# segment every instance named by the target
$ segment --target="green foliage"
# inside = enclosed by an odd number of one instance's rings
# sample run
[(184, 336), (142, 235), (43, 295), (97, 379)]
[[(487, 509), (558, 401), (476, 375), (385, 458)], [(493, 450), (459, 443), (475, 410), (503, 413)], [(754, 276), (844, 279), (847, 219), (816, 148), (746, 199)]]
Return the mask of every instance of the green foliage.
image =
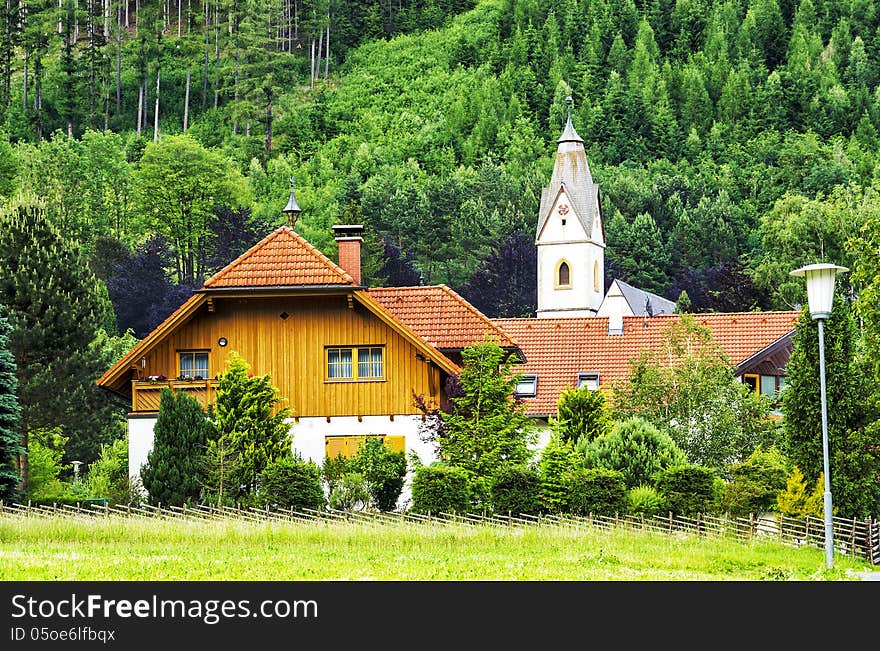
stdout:
[(262, 505), (299, 510), (306, 508), (317, 510), (323, 509), (325, 500), (319, 467), (312, 462), (290, 457), (281, 457), (270, 462), (260, 474), (259, 487), (259, 498)]
[(602, 468), (616, 470), (622, 473), (628, 488), (633, 488), (641, 484), (649, 483), (653, 475), (658, 471), (672, 466), (685, 464), (687, 460), (684, 454), (665, 431), (640, 418), (631, 418), (616, 424), (609, 434), (597, 438), (585, 446), (578, 446), (578, 451), (582, 456), (584, 466), (590, 468)]
[(255, 495), (259, 475), (272, 461), (293, 455), (289, 422), (285, 422), (290, 413), (289, 407), (278, 407), (282, 400), (268, 375), (255, 376), (251, 373), (249, 364), (234, 352), (230, 355), (227, 371), (220, 375), (212, 417), (215, 430), (208, 440), (208, 458), (211, 462), (212, 490), (221, 500), (223, 495), (230, 499), (246, 501)]
[(51, 430), (35, 430), (28, 442), (29, 476), (27, 495), (28, 499), (43, 500), (51, 500), (65, 497), (67, 493), (67, 486), (60, 478), (60, 474), (71, 466), (64, 466), (62, 461), (66, 439), (61, 433), (59, 429)]
[(18, 458), (24, 451), (20, 443), (20, 436), (18, 425), (20, 410), (17, 394), (17, 384), (15, 360), (7, 345), (11, 327), (5, 316), (5, 311), (0, 304), (0, 500), (9, 501), (17, 496), (20, 477), (18, 470)]
[(803, 474), (798, 466), (794, 466), (786, 481), (785, 488), (777, 496), (776, 506), (779, 512), (784, 516), (795, 518), (802, 518), (809, 516), (820, 518), (824, 518), (824, 473), (820, 473), (811, 493)]
[(714, 469), (702, 466), (687, 465), (668, 468), (658, 472), (654, 477), (654, 484), (658, 492), (663, 496), (664, 504), (664, 509), (677, 515), (692, 516), (711, 513), (716, 502), (716, 473)]
[(562, 512), (567, 510), (570, 498), (568, 484), (569, 478), (575, 469), (579, 467), (578, 461), (571, 443), (562, 441), (558, 436), (552, 436), (542, 451), (539, 463), (540, 475), (540, 499), (543, 509), (552, 512)]
[(451, 513), (464, 513), (470, 510), (471, 502), (470, 479), (467, 472), (461, 468), (440, 463), (434, 463), (428, 466), (422, 466), (416, 469), (411, 483), (412, 501), (410, 510), (416, 513), (426, 514)]
[(494, 342), (485, 341), (467, 347), (462, 351), (463, 369), (459, 378), (462, 395), (451, 398), (452, 408), (451, 413), (441, 413), (445, 427), (438, 441), (441, 458), (448, 464), (463, 468), (478, 478), (488, 479), (505, 465), (518, 465), (528, 462), (531, 454), (528, 446), (535, 438), (533, 421), (525, 414), (525, 406), (513, 398), (518, 377), (511, 372), (512, 362), (505, 351)]
[(385, 445), (380, 437), (368, 437), (359, 448), (354, 460), (354, 466), (363, 476), (366, 481), (370, 495), (370, 506), (383, 511), (391, 511), (395, 509), (404, 484), (407, 468), (406, 453), (392, 450)]
[(349, 458), (339, 453), (335, 458), (329, 457), (325, 457), (322, 467), (322, 479), (327, 484), (329, 492), (332, 492), (341, 478), (346, 474), (352, 472), (356, 472), (354, 458)]
[(329, 494), (329, 505), (331, 509), (340, 510), (362, 510), (366, 508), (370, 501), (369, 489), (365, 478), (359, 472), (347, 472), (341, 476)]
[(769, 406), (767, 399), (757, 395), (734, 376), (733, 368), (720, 347), (712, 339), (711, 332), (688, 315), (684, 315), (670, 325), (658, 350), (646, 351), (631, 361), (628, 379), (614, 387), (614, 403), (621, 417), (639, 416), (667, 431), (690, 462), (709, 466), (723, 472), (733, 463), (740, 461), (760, 444), (765, 443), (771, 430), (766, 416)]
[(773, 447), (765, 451), (760, 445), (747, 459), (731, 468), (731, 479), (724, 486), (720, 500), (720, 509), (733, 515), (740, 516), (771, 510), (775, 510), (779, 493), (785, 488), (788, 475), (788, 461), (783, 454)]
[(565, 389), (559, 396), (557, 404), (557, 417), (553, 424), (554, 429), (564, 441), (575, 443), (583, 437), (590, 441), (606, 433), (612, 425), (611, 415), (603, 392), (599, 390), (593, 391), (586, 387)]
[(617, 471), (601, 468), (581, 468), (571, 474), (567, 483), (569, 494), (568, 510), (572, 513), (578, 515), (592, 514), (597, 515), (612, 515), (626, 512), (628, 505), (626, 499), (626, 486), (623, 474)]
[(125, 438), (121, 438), (108, 445), (102, 446), (101, 453), (98, 459), (89, 465), (84, 483), (89, 497), (98, 498), (108, 498), (111, 502), (124, 504), (140, 502), (136, 492), (133, 488), (129, 476), (128, 459), (129, 441)]
[(662, 512), (664, 505), (664, 500), (662, 495), (652, 486), (643, 484), (628, 489), (626, 493), (626, 498), (629, 512), (635, 514), (641, 514), (646, 517), (650, 517), (658, 514)]
[(493, 480), (491, 488), (491, 500), (493, 511), (502, 514), (537, 514), (541, 511), (540, 494), (541, 477), (537, 469), (532, 466), (508, 466), (501, 470)]
[(139, 474), (150, 503), (154, 505), (181, 506), (188, 503), (199, 501), (201, 493), (200, 475), (203, 451), (207, 441), (212, 435), (212, 427), (199, 402), (184, 391), (176, 391), (164, 386), (160, 393), (160, 403), (156, 422), (153, 429), (154, 437), (153, 446)]
[[(824, 322), (825, 359), (830, 477), (834, 507), (845, 517), (868, 517), (880, 511), (880, 428), (876, 423), (877, 411), (873, 404), (870, 380), (873, 372), (868, 362), (860, 352), (857, 327), (853, 315), (841, 297), (836, 295), (830, 317)], [(797, 324), (792, 351), (787, 367), (786, 386), (782, 394), (782, 401), (785, 453), (811, 483), (823, 470), (822, 427), (818, 343), (818, 326), (805, 309)]]

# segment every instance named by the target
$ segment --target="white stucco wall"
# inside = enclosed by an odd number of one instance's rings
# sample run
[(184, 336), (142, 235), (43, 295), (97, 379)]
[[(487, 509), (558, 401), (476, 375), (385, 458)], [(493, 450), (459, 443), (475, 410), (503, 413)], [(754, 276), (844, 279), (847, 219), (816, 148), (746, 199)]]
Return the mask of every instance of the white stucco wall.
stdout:
[(148, 455), (152, 448), (153, 444), (153, 429), (157, 420), (155, 417), (151, 418), (130, 418), (128, 420), (129, 450), (129, 476), (135, 478), (139, 478), (141, 466), (146, 463)]

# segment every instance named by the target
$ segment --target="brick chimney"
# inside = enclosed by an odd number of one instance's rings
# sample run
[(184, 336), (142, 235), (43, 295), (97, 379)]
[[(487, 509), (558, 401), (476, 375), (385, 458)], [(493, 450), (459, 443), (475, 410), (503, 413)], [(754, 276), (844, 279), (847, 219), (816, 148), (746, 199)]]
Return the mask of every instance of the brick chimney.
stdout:
[(338, 263), (340, 267), (352, 276), (357, 284), (361, 285), (361, 244), (363, 240), (362, 234), (364, 229), (363, 225), (333, 225), (333, 229), (338, 247)]

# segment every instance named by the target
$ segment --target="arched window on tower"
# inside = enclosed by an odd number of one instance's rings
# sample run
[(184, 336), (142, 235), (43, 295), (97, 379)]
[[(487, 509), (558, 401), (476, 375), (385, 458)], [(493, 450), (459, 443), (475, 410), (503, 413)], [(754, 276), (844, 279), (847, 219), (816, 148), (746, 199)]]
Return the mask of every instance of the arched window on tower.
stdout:
[(563, 260), (557, 265), (556, 284), (556, 288), (571, 288), (571, 274), (569, 265), (567, 261)]
[(593, 278), (594, 292), (598, 293), (600, 292), (599, 271), (599, 266), (598, 261), (594, 261), (593, 274)]

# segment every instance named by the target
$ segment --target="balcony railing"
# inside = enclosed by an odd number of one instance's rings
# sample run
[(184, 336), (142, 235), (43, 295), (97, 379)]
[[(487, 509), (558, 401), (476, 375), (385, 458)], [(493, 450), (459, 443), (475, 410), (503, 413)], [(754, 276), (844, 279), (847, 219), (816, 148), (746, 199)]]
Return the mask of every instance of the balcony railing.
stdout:
[(158, 411), (162, 388), (168, 387), (175, 391), (182, 391), (199, 401), (203, 408), (207, 408), (208, 404), (215, 402), (215, 393), (219, 382), (213, 379), (199, 380), (187, 380), (170, 379), (161, 381), (139, 380), (132, 381), (132, 412)]

